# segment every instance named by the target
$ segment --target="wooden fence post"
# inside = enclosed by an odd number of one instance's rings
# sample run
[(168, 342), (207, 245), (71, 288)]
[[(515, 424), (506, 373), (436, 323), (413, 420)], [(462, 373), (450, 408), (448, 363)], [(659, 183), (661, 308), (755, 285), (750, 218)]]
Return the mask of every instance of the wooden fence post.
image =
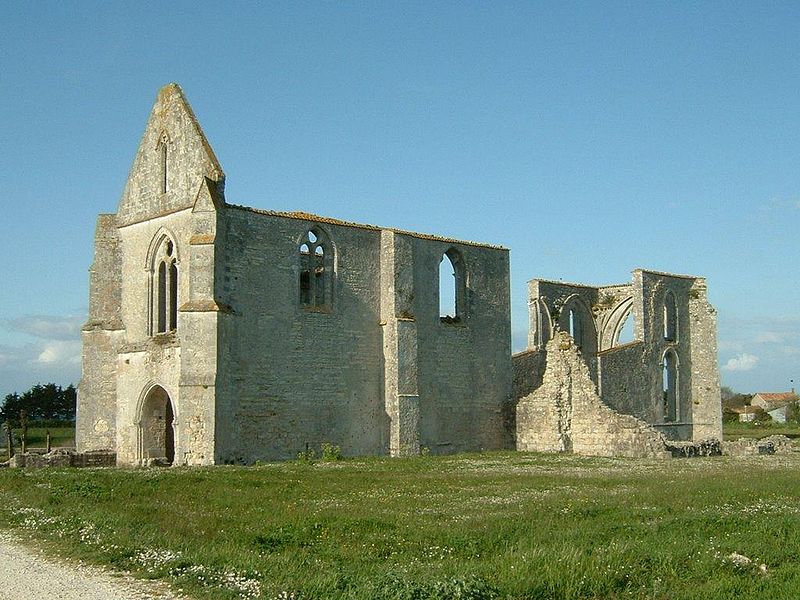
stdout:
[(12, 428), (11, 421), (7, 419), (4, 424), (5, 430), (6, 430), (7, 446), (8, 458), (13, 457), (14, 453), (12, 434)]
[(21, 430), (21, 451), (23, 455), (26, 453), (27, 447), (27, 427), (28, 423), (26, 411), (20, 410), (19, 416), (20, 420)]

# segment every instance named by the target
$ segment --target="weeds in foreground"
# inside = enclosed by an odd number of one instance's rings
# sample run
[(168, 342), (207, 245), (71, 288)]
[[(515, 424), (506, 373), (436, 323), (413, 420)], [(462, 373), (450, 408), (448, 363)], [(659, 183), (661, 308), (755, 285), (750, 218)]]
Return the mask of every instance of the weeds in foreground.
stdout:
[(341, 459), (339, 451), (321, 449), (321, 460), (241, 467), (150, 469), (0, 470), (0, 526), (27, 533), (62, 553), (170, 582), (199, 598), (383, 598), (397, 600), (443, 599), (736, 598), (792, 597), (800, 586), (800, 482), (796, 476), (800, 457), (705, 458), (688, 460), (646, 461), (500, 453), (406, 459)]

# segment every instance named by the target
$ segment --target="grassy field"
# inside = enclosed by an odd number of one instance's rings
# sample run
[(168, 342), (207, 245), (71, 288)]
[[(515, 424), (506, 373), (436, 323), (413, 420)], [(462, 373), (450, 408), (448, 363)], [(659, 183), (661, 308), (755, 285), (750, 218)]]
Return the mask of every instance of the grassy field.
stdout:
[[(27, 534), (59, 553), (167, 580), (198, 598), (478, 599), (483, 598), (555, 599), (646, 598), (655, 599), (796, 598), (800, 585), (800, 455), (654, 461), (504, 453), (401, 459), (356, 459), (334, 462), (272, 464), (255, 467), (54, 470), (0, 470), (0, 527)], [(739, 565), (734, 553), (749, 557), (754, 563)]]
[(791, 438), (800, 438), (800, 425), (773, 422), (761, 423), (757, 425), (753, 423), (745, 423), (735, 421), (723, 423), (723, 435), (724, 439), (754, 438), (761, 438), (773, 435), (785, 435)]

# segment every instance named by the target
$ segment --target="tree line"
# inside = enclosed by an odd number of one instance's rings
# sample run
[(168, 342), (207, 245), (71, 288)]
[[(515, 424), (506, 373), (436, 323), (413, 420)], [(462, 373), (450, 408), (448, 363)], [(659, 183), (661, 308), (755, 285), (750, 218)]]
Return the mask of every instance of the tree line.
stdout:
[(71, 422), (75, 421), (76, 411), (77, 393), (75, 387), (71, 384), (64, 388), (53, 383), (35, 385), (30, 389), (20, 395), (16, 392), (6, 395), (0, 408), (0, 424), (8, 421), (12, 423), (18, 422), (22, 413), (29, 422)]

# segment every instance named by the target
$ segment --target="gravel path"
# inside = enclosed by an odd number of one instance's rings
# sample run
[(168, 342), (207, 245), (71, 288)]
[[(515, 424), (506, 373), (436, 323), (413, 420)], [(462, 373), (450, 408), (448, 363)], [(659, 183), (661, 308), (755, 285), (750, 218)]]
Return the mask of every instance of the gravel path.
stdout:
[(0, 532), (0, 600), (188, 600), (183, 596), (176, 595), (163, 584), (138, 580), (126, 575), (104, 571), (98, 568), (46, 557), (39, 551), (23, 545), (10, 534)]

